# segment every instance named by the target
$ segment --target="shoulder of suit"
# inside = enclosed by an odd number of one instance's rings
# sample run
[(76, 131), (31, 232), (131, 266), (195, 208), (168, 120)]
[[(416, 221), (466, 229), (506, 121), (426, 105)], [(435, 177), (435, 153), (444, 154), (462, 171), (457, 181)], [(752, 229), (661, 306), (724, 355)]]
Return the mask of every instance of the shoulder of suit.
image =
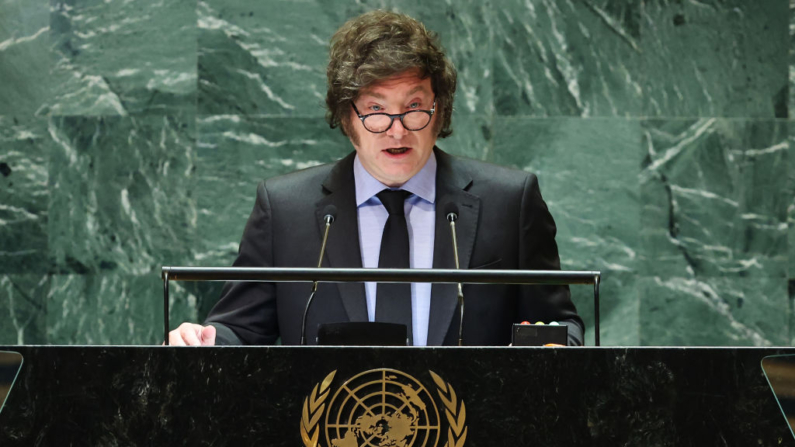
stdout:
[(532, 180), (536, 178), (535, 174), (522, 170), (464, 157), (446, 154), (450, 159), (450, 164), (453, 170), (466, 171), (475, 183), (481, 182), (509, 184), (514, 185), (524, 185), (528, 178)]
[(272, 177), (264, 180), (263, 184), (268, 191), (286, 191), (295, 190), (296, 188), (301, 189), (310, 185), (317, 188), (329, 174), (335, 163), (328, 163), (321, 165), (315, 166)]

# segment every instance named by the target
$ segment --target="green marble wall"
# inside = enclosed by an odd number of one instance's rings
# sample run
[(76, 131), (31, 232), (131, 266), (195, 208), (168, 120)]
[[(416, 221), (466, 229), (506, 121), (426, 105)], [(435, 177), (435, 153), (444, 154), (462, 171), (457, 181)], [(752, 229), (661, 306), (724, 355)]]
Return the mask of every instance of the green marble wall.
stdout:
[[(787, 0), (595, 1), (510, 0), (439, 2), (418, 1), (233, 0), (0, 0), (0, 343), (119, 344), (155, 343), (159, 341), (162, 293), (158, 272), (160, 265), (229, 266), (261, 178), (335, 160), (352, 150), (348, 141), (323, 123), (327, 38), (348, 18), (373, 8), (397, 9), (419, 18), (438, 33), (460, 72), (453, 136), (438, 143), (446, 151), (538, 173), (545, 198), (556, 219), (563, 266), (568, 269), (598, 269), (603, 272), (602, 339), (606, 345), (791, 345), (795, 337), (795, 162), (790, 143), (795, 134), (788, 109), (795, 108), (795, 35), (788, 34), (793, 15)], [(172, 290), (172, 322), (202, 319), (218, 297), (218, 283), (176, 283)], [(573, 287), (574, 297), (588, 323), (594, 319), (589, 287)]]

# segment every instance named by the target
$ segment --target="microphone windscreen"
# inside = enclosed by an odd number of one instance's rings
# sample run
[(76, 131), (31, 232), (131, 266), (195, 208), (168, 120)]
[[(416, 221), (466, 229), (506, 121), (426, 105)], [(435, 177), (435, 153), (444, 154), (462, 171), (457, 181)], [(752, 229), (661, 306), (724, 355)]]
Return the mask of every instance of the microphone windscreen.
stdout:
[(333, 222), (334, 221), (336, 217), (337, 209), (334, 205), (330, 204), (324, 208), (323, 214), (324, 216), (324, 220), (325, 220), (330, 217), (331, 222)]
[(457, 219), (459, 213), (459, 209), (456, 203), (452, 202), (446, 202), (443, 207), (444, 215), (449, 217), (452, 213)]

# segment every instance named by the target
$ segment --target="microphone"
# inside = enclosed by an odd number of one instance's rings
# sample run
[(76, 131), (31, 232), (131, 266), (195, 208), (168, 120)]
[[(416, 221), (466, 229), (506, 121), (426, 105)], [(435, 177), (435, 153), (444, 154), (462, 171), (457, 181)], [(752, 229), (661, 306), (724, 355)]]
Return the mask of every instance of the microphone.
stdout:
[[(337, 211), (336, 206), (329, 204), (324, 209), (323, 213), (324, 215), (323, 220), (325, 223), (325, 229), (320, 252), (317, 268), (321, 267), (331, 225), (334, 222)], [(309, 298), (306, 305), (302, 318), (301, 337), (301, 345), (306, 345), (306, 320), (312, 302), (318, 287), (318, 281), (314, 281)]]
[[(459, 211), (458, 206), (452, 202), (447, 202), (444, 206), (443, 210), (450, 225), (451, 231), (453, 248), (454, 252), (455, 266), (457, 270), (460, 269), (455, 223), (458, 219)], [(464, 310), (464, 299), (462, 285), (459, 281), (458, 286), (458, 300), (460, 311), (460, 317), (459, 330), (458, 345), (463, 347), (463, 332)]]

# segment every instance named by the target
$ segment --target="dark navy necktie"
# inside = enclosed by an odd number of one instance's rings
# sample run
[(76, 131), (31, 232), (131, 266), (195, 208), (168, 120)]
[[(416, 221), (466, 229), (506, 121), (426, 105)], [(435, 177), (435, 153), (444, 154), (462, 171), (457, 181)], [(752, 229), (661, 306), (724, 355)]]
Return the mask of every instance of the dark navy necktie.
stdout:
[[(389, 215), (383, 231), (378, 268), (410, 268), (410, 254), (408, 230), (404, 209), (405, 199), (412, 193), (402, 190), (384, 190), (376, 195), (387, 210)], [(375, 321), (380, 322), (398, 323), (406, 325), (409, 341), (413, 340), (412, 331), (411, 289), (411, 283), (379, 283), (377, 287)]]

